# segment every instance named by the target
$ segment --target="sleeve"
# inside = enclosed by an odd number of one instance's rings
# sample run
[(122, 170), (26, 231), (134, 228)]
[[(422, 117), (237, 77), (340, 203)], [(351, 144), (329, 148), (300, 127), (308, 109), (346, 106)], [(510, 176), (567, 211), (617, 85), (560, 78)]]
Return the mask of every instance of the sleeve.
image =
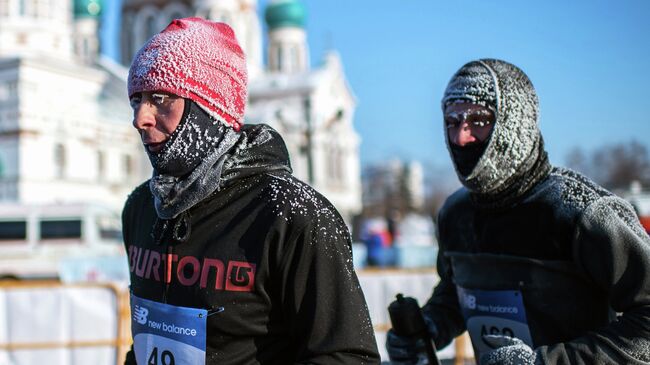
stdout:
[(379, 357), (373, 329), (364, 297), (352, 264), (351, 241), (347, 228), (340, 217), (334, 214), (321, 214), (295, 233), (285, 253), (282, 268), (282, 303), (285, 317), (291, 322), (291, 330), (296, 352), (296, 364), (379, 364)]
[(578, 220), (573, 248), (578, 267), (586, 273), (589, 278), (610, 297), (610, 306), (617, 314), (617, 318), (605, 327), (568, 342), (541, 347), (537, 351), (544, 363), (551, 364), (597, 363), (636, 364), (645, 364), (650, 362), (650, 238), (643, 230), (631, 206), (618, 197), (606, 197), (597, 201), (587, 208)]
[(436, 327), (438, 334), (434, 340), (437, 348), (440, 349), (448, 345), (456, 337), (464, 332), (466, 328), (464, 319), (460, 310), (457, 294), (456, 287), (452, 280), (451, 264), (445, 254), (447, 245), (443, 209), (439, 215), (437, 221), (439, 250), (437, 260), (437, 269), (440, 280), (434, 289), (433, 293), (422, 309), (424, 315), (432, 319)]

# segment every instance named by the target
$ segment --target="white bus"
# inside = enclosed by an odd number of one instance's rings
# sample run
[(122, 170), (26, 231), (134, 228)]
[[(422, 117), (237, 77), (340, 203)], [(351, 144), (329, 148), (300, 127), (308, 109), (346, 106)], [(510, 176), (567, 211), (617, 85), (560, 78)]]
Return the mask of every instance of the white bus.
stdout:
[(118, 213), (105, 207), (89, 204), (66, 204), (30, 205), (1, 203), (0, 208), (0, 278), (58, 278), (62, 262), (69, 259), (124, 256), (121, 231), (121, 221)]

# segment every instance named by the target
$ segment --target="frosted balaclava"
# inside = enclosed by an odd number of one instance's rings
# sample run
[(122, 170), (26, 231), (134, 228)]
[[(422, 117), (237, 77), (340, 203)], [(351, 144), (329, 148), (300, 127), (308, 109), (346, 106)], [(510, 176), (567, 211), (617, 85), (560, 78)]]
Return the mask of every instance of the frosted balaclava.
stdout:
[(493, 129), (481, 155), (471, 171), (460, 171), (458, 162), (446, 132), (445, 139), (460, 181), (470, 192), (481, 200), (491, 202), (506, 200), (520, 196), (550, 171), (547, 155), (543, 146), (543, 141), (538, 125), (539, 108), (537, 95), (528, 77), (517, 67), (504, 61), (492, 59), (484, 59), (467, 63), (451, 78), (442, 101), (443, 113), (446, 106), (458, 102), (469, 102), (481, 105), (493, 110), (496, 119)]

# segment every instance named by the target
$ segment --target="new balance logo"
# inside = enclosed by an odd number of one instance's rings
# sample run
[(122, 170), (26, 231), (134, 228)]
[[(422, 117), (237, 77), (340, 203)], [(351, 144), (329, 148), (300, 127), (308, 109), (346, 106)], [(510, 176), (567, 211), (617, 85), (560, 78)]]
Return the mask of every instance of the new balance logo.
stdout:
[(147, 317), (149, 312), (147, 308), (145, 307), (141, 307), (137, 305), (135, 305), (134, 309), (133, 318), (136, 322), (143, 325), (147, 323)]

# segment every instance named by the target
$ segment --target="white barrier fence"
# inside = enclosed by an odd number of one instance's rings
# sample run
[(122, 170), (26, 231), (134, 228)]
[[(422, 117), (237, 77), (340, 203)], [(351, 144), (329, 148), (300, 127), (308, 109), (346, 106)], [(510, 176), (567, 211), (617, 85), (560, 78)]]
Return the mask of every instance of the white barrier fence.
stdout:
[[(123, 364), (125, 354), (131, 343), (128, 289), (108, 284), (63, 284), (56, 282), (0, 281), (0, 365), (87, 365), (108, 365)], [(384, 345), (386, 332), (391, 326), (387, 308), (398, 293), (414, 297), (423, 305), (438, 280), (435, 269), (398, 270), (394, 269), (358, 270), (358, 277), (366, 298), (380, 353), (384, 362), (388, 360)], [(461, 364), (473, 354), (467, 337), (461, 336), (451, 345), (439, 352), (440, 359), (455, 359), (455, 364)]]
[[(391, 328), (390, 319), (387, 308), (391, 302), (395, 300), (396, 294), (400, 293), (417, 299), (419, 304), (423, 305), (430, 296), (434, 287), (439, 280), (436, 270), (432, 268), (426, 269), (367, 269), (356, 271), (365, 296), (373, 325), (379, 351), (383, 362), (389, 360), (385, 347), (386, 332)], [(459, 337), (450, 345), (438, 352), (438, 358), (443, 359), (455, 359), (455, 364), (463, 364), (465, 359), (472, 359), (473, 351), (469, 339), (464, 335)]]
[(109, 285), (95, 284), (65, 285), (54, 282), (18, 282), (9, 281), (0, 283), (0, 351), (0, 365), (34, 365), (38, 364), (59, 365), (113, 365), (123, 363), (124, 354), (130, 343), (130, 335), (124, 319), (128, 319), (128, 297), (124, 295), (125, 290)]

